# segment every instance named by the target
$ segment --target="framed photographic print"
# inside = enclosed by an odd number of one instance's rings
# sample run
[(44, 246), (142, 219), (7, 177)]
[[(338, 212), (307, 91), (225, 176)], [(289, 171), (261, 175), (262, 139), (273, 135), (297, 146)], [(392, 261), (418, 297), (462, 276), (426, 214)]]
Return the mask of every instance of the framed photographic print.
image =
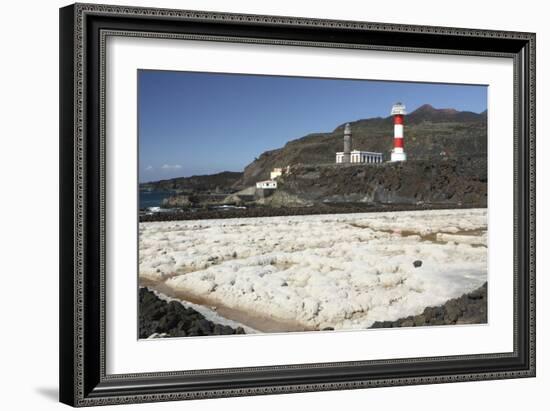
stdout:
[(60, 9), (60, 148), (61, 152), (60, 401), (79, 406), (528, 377), (535, 376), (535, 34), (528, 33), (81, 4)]

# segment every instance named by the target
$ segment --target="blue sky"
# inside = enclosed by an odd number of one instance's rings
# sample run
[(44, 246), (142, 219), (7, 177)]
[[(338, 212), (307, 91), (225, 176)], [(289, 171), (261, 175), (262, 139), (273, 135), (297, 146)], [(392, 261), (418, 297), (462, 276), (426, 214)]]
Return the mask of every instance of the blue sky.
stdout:
[(345, 122), (380, 116), (387, 117), (394, 102), (402, 101), (409, 112), (426, 103), (435, 107), (482, 112), (487, 108), (487, 90), (485, 86), (398, 82), (223, 74), (140, 70), (138, 74), (139, 170), (140, 182), (226, 171), (240, 171), (264, 151), (281, 147), (288, 141), (315, 132), (328, 132)]

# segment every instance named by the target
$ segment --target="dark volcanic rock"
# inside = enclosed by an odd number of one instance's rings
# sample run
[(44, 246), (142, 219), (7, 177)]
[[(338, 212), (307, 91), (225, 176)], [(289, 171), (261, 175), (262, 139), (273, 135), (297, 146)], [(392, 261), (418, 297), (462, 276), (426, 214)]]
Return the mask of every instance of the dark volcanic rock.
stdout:
[(162, 202), (163, 207), (187, 207), (191, 205), (192, 205), (192, 203), (188, 195), (174, 195), (164, 199)]
[(170, 213), (157, 213), (150, 215), (140, 215), (139, 220), (141, 222), (172, 221), (189, 220), (214, 219), (239, 218), (262, 217), (285, 216), (330, 214), (359, 213), (393, 211), (404, 211), (423, 210), (446, 209), (456, 209), (478, 207), (471, 205), (441, 204), (379, 204), (357, 203), (319, 203), (314, 206), (294, 207), (273, 207), (263, 206), (251, 207), (246, 209), (220, 210), (207, 210), (192, 212), (181, 211)]
[(195, 336), (218, 335), (245, 334), (244, 328), (240, 327), (234, 328), (212, 322), (206, 319), (199, 313), (193, 309), (184, 307), (183, 305), (176, 301), (167, 302), (158, 298), (154, 293), (146, 288), (140, 288), (139, 293), (139, 338), (147, 338), (153, 334), (166, 334), (171, 337)]
[(316, 204), (330, 202), (335, 203), (358, 202), (374, 205), (384, 204), (431, 205), (445, 205), (487, 207), (487, 160), (485, 155), (444, 160), (411, 160), (400, 163), (385, 163), (374, 165), (338, 165), (334, 164), (318, 165), (299, 165), (292, 167), (291, 171), (278, 179), (278, 190)]
[(467, 324), (480, 324), (487, 323), (487, 282), (484, 285), (468, 294), (465, 294), (458, 298), (447, 301), (444, 305), (437, 307), (428, 307), (419, 315), (402, 318), (396, 321), (377, 321), (369, 328), (383, 328), (436, 325)]
[(421, 267), (422, 265), (422, 261), (420, 260), (415, 260), (413, 263), (414, 267), (417, 268)]

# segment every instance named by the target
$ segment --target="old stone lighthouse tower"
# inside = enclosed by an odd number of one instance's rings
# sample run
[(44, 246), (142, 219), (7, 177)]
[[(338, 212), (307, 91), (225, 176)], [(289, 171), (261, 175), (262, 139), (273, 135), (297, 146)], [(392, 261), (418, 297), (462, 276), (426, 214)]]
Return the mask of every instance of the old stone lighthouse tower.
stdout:
[(343, 163), (350, 163), (351, 154), (352, 140), (351, 127), (349, 123), (348, 122), (345, 126), (344, 135), (344, 140)]
[(347, 123), (344, 129), (344, 151), (336, 153), (336, 164), (363, 163), (370, 164), (375, 163), (382, 163), (383, 159), (382, 153), (366, 151), (356, 150), (352, 150), (352, 138), (351, 125)]

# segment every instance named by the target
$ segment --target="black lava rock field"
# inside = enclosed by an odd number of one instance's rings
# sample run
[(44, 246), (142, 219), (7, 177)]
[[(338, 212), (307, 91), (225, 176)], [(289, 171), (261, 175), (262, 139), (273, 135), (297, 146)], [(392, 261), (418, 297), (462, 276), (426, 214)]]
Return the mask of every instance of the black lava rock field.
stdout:
[(147, 338), (155, 334), (167, 337), (175, 337), (198, 336), (219, 335), (246, 334), (242, 327), (234, 328), (224, 325), (217, 324), (204, 318), (200, 313), (190, 308), (187, 308), (177, 301), (167, 302), (159, 298), (151, 291), (146, 288), (140, 288), (139, 293), (139, 338)]
[(470, 324), (480, 324), (487, 323), (487, 282), (484, 285), (477, 289), (458, 298), (452, 299), (441, 306), (435, 307), (427, 307), (422, 314), (414, 316), (410, 316), (393, 321), (377, 321), (369, 328), (380, 328), (409, 327), (435, 325)]

